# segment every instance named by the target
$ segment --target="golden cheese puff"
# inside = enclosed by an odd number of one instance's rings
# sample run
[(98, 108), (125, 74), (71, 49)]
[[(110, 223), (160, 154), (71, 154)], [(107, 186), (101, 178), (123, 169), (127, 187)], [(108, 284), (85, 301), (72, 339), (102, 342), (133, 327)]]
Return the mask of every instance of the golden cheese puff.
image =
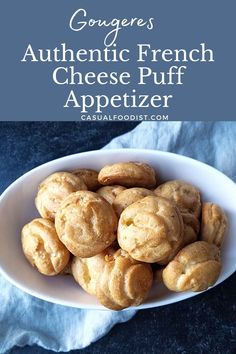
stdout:
[(125, 208), (137, 201), (149, 195), (151, 195), (155, 196), (154, 192), (144, 188), (134, 187), (135, 188), (130, 188), (125, 190), (118, 194), (113, 203), (113, 207), (118, 216), (120, 216), (120, 215)]
[(156, 181), (155, 172), (153, 168), (147, 164), (139, 162), (122, 162), (104, 166), (99, 173), (98, 178), (99, 182), (104, 185), (112, 185), (116, 184), (121, 185), (127, 187), (141, 187), (150, 188), (156, 186)]
[(55, 214), (61, 203), (67, 196), (76, 191), (81, 190), (88, 190), (83, 180), (71, 173), (65, 172), (56, 172), (45, 179), (39, 186), (38, 192), (35, 201), (36, 207), (43, 218), (47, 218), (53, 220), (55, 219)]
[(199, 235), (200, 225), (199, 221), (193, 214), (187, 213), (183, 213), (180, 215), (182, 215), (184, 226), (184, 233), (182, 246), (184, 247), (185, 246), (196, 241), (197, 241), (198, 233)]
[(86, 185), (88, 190), (91, 191), (95, 191), (101, 186), (99, 182), (98, 181), (98, 172), (94, 170), (90, 169), (81, 168), (74, 170), (71, 173), (81, 178), (83, 178), (82, 179)]
[(176, 256), (166, 267), (163, 271), (163, 282), (170, 290), (178, 292), (190, 290), (195, 291), (202, 291), (213, 285), (217, 280), (219, 276), (221, 268), (220, 256), (219, 249), (214, 245), (201, 240), (188, 245), (179, 252)]
[(228, 221), (226, 216), (223, 210), (217, 205), (213, 203), (204, 203), (202, 207), (201, 230), (200, 239), (207, 242), (212, 243), (219, 247), (221, 247), (222, 244), (225, 238), (226, 231), (228, 226)]
[(154, 281), (159, 284), (163, 282), (162, 276), (164, 268), (165, 267), (160, 267), (162, 268), (155, 269), (153, 275), (154, 273)]
[(87, 292), (92, 295), (96, 295), (97, 282), (100, 276), (104, 269), (105, 263), (106, 263), (105, 258), (115, 253), (115, 250), (111, 247), (92, 257), (87, 258), (73, 257), (71, 268), (73, 277), (78, 284)]
[(33, 266), (37, 268), (40, 273), (51, 276), (58, 274), (67, 266), (70, 257), (70, 253), (59, 239), (52, 221), (47, 219), (38, 218), (33, 220), (22, 228), (21, 239), (23, 251), (27, 259), (31, 264)]
[(192, 185), (181, 180), (173, 180), (165, 183), (157, 187), (155, 190), (156, 195), (164, 197), (170, 199), (176, 203), (181, 213), (188, 213), (193, 214), (197, 219), (200, 215), (201, 209), (201, 204), (200, 193), (198, 189)]
[(148, 196), (136, 202), (127, 207), (122, 213), (119, 220), (118, 229), (118, 242), (121, 248), (127, 251), (134, 259), (145, 262), (151, 263), (160, 262), (167, 258), (173, 252), (179, 248), (183, 240), (183, 221), (180, 213), (176, 205), (168, 199), (155, 196)]
[(120, 193), (126, 189), (125, 187), (117, 185), (112, 185), (114, 186), (106, 186), (102, 187), (97, 190), (97, 193), (110, 203), (112, 205), (115, 199)]
[(83, 257), (91, 257), (101, 252), (112, 244), (116, 240), (117, 220), (116, 214), (110, 204), (96, 193), (88, 191), (79, 191), (69, 195), (62, 203), (56, 214), (55, 224), (58, 235), (60, 239), (74, 256)]
[(132, 306), (138, 306), (144, 301), (147, 296), (152, 284), (153, 278), (151, 267), (149, 264), (142, 263), (135, 260), (130, 257), (127, 252), (120, 249), (112, 256), (110, 255), (105, 258), (106, 262), (105, 266), (97, 282), (96, 295), (101, 304), (110, 309), (115, 310), (120, 310)]

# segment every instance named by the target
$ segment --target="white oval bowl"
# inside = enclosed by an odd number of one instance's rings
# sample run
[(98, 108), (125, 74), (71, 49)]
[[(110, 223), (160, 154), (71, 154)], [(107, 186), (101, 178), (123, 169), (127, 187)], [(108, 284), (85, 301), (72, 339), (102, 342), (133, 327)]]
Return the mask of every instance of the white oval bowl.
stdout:
[[(18, 179), (7, 188), (0, 198), (0, 270), (3, 276), (20, 289), (39, 298), (55, 303), (79, 308), (104, 309), (98, 302), (95, 297), (89, 295), (81, 289), (72, 277), (63, 275), (52, 277), (43, 276), (26, 261), (21, 248), (20, 236), (23, 225), (38, 216), (34, 201), (39, 183), (46, 177), (55, 171), (71, 170), (81, 167), (90, 168), (98, 170), (106, 164), (123, 161), (140, 161), (148, 163), (156, 169), (161, 180), (182, 179), (193, 184), (200, 189), (203, 201), (209, 201), (219, 204), (225, 211), (229, 219), (229, 231), (222, 249), (222, 270), (216, 285), (220, 283), (232, 274), (236, 268), (236, 259), (235, 255), (236, 243), (236, 187), (235, 183), (226, 176), (214, 168), (193, 159), (172, 153), (148, 150), (130, 149), (118, 149), (116, 150), (101, 150), (76, 154), (57, 159), (42, 165), (30, 171)], [(176, 293), (171, 292), (162, 285), (154, 285), (145, 303), (136, 308), (140, 309), (161, 306), (187, 299), (198, 294), (193, 292)]]

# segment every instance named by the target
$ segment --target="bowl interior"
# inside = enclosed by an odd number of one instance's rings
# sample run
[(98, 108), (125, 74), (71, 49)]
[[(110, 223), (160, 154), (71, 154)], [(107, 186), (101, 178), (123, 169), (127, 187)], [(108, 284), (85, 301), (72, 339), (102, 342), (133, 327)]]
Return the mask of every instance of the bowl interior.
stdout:
[[(12, 184), (2, 195), (0, 199), (0, 268), (3, 275), (15, 285), (27, 292), (40, 298), (60, 304), (83, 308), (103, 308), (95, 298), (84, 292), (70, 276), (63, 275), (52, 277), (47, 277), (42, 275), (29, 265), (24, 256), (21, 248), (20, 235), (23, 225), (38, 216), (34, 201), (39, 183), (47, 176), (54, 172), (64, 170), (69, 171), (79, 167), (92, 168), (98, 170), (106, 164), (122, 161), (141, 161), (151, 164), (156, 170), (160, 180), (182, 179), (193, 184), (200, 189), (203, 201), (209, 201), (219, 204), (225, 211), (229, 219), (229, 232), (222, 249), (222, 271), (217, 283), (221, 282), (235, 271), (236, 264), (235, 259), (236, 239), (234, 235), (236, 231), (236, 188), (234, 183), (220, 172), (209, 166), (192, 159), (170, 153), (146, 150), (103, 150), (72, 155), (45, 164), (27, 173)], [(155, 285), (146, 301), (138, 308), (145, 308), (163, 305), (182, 300), (197, 294), (192, 292), (174, 293), (169, 291), (162, 285)]]

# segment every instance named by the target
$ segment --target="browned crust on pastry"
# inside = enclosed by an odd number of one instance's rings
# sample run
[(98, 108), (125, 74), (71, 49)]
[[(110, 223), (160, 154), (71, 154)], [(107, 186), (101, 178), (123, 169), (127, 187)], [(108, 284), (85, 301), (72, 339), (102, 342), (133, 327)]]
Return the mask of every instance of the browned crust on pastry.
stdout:
[(59, 238), (73, 255), (80, 257), (91, 257), (101, 252), (112, 244), (116, 240), (117, 220), (115, 212), (108, 202), (96, 193), (88, 191), (79, 191), (69, 195), (63, 202), (56, 214), (55, 223), (56, 228)]
[(162, 283), (163, 281), (162, 276), (164, 268), (165, 267), (160, 267), (162, 268), (155, 269), (153, 273), (154, 277), (154, 281), (158, 284)]
[(97, 298), (104, 306), (114, 310), (120, 310), (132, 306), (137, 306), (144, 301), (152, 285), (153, 277), (152, 271), (150, 265), (139, 262), (131, 258), (128, 253), (120, 249), (112, 256), (107, 258), (104, 269), (99, 279), (96, 294)]
[(196, 241), (197, 241), (198, 236), (200, 228), (200, 223), (198, 219), (192, 214), (188, 213), (183, 213), (180, 215), (182, 215), (184, 226), (184, 232), (183, 243), (183, 247), (187, 245)]
[(123, 210), (135, 202), (149, 195), (155, 196), (155, 193), (149, 189), (137, 187), (133, 187), (125, 190), (118, 194), (113, 203), (113, 207), (117, 215), (120, 216)]
[(104, 186), (98, 189), (97, 192), (100, 196), (101, 196), (106, 200), (112, 205), (116, 197), (122, 192), (126, 189), (125, 187), (117, 185), (113, 185), (111, 186)]
[(87, 187), (81, 178), (74, 175), (74, 174), (66, 172), (56, 172), (45, 179), (39, 186), (37, 195), (35, 201), (36, 207), (43, 218), (47, 218), (53, 220), (55, 219), (55, 215), (57, 210), (64, 199), (70, 194), (79, 190), (87, 190)]
[(176, 203), (181, 213), (188, 213), (193, 214), (197, 219), (200, 215), (201, 209), (201, 202), (200, 193), (198, 189), (194, 186), (181, 180), (173, 180), (165, 183), (157, 187), (154, 192), (159, 196), (161, 196), (170, 199)]
[(127, 251), (134, 259), (145, 262), (151, 263), (160, 262), (166, 259), (174, 251), (178, 249), (182, 242), (183, 238), (183, 221), (180, 212), (174, 203), (165, 198), (154, 196), (147, 196), (141, 200), (130, 205), (123, 211), (119, 220), (118, 229), (118, 242), (121, 248)]
[(195, 291), (202, 291), (213, 285), (219, 277), (221, 266), (219, 249), (215, 245), (202, 241), (197, 241), (183, 248), (166, 267), (163, 272), (163, 279), (164, 283), (170, 290), (178, 292), (190, 290)]
[(73, 277), (78, 284), (87, 292), (92, 295), (96, 295), (97, 283), (102, 273), (103, 273), (106, 262), (107, 257), (114, 254), (115, 250), (111, 247), (92, 257), (87, 258), (73, 257), (71, 268)]
[(101, 184), (106, 185), (112, 185), (116, 184), (128, 187), (140, 187), (151, 188), (156, 185), (156, 181), (155, 172), (153, 168), (147, 164), (139, 162), (121, 162), (110, 165), (107, 165), (103, 167), (99, 173), (98, 179)]
[(99, 187), (100, 189), (101, 185), (98, 181), (98, 172), (92, 169), (80, 168), (74, 170), (70, 173), (72, 173), (78, 177), (82, 178), (82, 179), (86, 185), (88, 190), (91, 191), (96, 191)]

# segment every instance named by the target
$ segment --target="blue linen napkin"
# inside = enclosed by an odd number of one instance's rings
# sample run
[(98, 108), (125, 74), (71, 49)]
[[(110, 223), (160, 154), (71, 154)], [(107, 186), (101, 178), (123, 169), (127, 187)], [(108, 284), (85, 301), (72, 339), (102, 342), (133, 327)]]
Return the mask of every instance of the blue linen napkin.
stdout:
[(138, 148), (159, 150), (172, 152), (191, 157), (215, 167), (236, 182), (236, 122), (225, 121), (213, 122), (168, 122), (144, 122), (140, 124), (132, 131), (112, 140), (105, 148), (113, 149), (118, 148)]
[[(15, 345), (23, 346), (36, 344), (50, 350), (59, 351), (66, 351), (83, 348), (105, 335), (115, 324), (127, 321), (136, 313), (132, 310), (123, 312), (85, 310), (66, 307), (46, 302), (26, 294), (13, 286), (0, 276), (0, 353), (4, 353)], [(105, 148), (134, 148), (155, 149), (174, 152), (195, 158), (214, 166), (236, 181), (236, 123), (231, 122), (145, 122), (139, 125), (132, 131), (112, 140)]]

